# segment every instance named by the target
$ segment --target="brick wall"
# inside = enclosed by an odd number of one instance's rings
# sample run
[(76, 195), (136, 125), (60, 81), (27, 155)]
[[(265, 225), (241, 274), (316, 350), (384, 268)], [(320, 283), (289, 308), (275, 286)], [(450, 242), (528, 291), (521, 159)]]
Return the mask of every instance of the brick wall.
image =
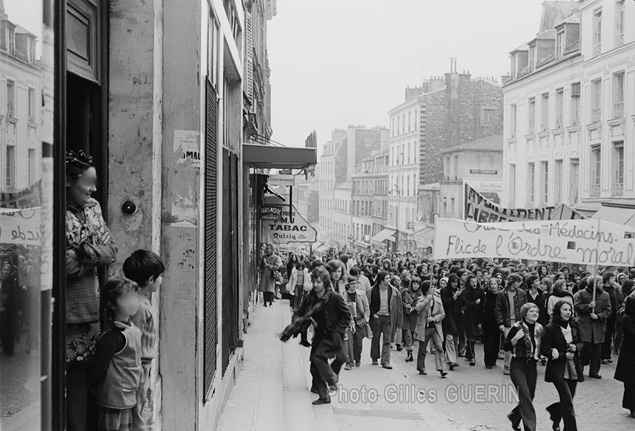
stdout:
[[(440, 150), (503, 132), (503, 95), (501, 87), (482, 80), (472, 80), (469, 74), (447, 73), (445, 77), (446, 87), (444, 91), (437, 91), (420, 96), (422, 101), (420, 124), (420, 169), (419, 184), (423, 185), (437, 182), (443, 178), (443, 164)], [(490, 122), (484, 122), (484, 112), (486, 108), (495, 110), (494, 120)]]

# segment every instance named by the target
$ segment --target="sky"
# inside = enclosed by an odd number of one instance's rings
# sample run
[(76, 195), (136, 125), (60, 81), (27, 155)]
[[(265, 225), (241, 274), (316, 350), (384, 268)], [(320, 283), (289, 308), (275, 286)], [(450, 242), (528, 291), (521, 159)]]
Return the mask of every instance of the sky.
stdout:
[(388, 111), (403, 102), (405, 87), (420, 85), (423, 79), (449, 72), (451, 56), (457, 58), (457, 72), (469, 71), (473, 77), (506, 75), (510, 69), (509, 52), (532, 39), (539, 30), (542, 0), (277, 0), (277, 15), (268, 23), (268, 48), (272, 88), (272, 139), (288, 146), (304, 146), (305, 138), (315, 129), (318, 133), (318, 151), (330, 139), (333, 128), (346, 128), (349, 124), (388, 127)]

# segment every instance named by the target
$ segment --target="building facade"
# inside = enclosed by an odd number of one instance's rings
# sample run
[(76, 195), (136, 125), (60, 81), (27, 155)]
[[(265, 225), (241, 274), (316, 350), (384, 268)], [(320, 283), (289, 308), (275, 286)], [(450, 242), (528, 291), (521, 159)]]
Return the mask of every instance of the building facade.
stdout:
[[(387, 149), (389, 129), (381, 127), (367, 128), (363, 126), (350, 125), (347, 129), (337, 129), (332, 132), (332, 137), (324, 146), (316, 172), (319, 184), (319, 228), (318, 241), (328, 245), (333, 240), (340, 244), (341, 238), (335, 231), (335, 213), (334, 194), (336, 187), (346, 182), (351, 182), (357, 166), (361, 166), (363, 160), (377, 152)], [(349, 192), (347, 207), (351, 207), (351, 196)], [(349, 232), (352, 232), (352, 227), (348, 226)]]
[[(481, 182), (494, 183), (502, 189), (503, 147), (503, 135), (499, 134), (442, 150), (444, 165), (444, 175), (442, 180), (439, 184), (439, 192), (440, 204), (438, 208), (438, 216), (444, 218), (464, 219), (465, 194), (465, 183), (469, 184), (478, 190)], [(424, 208), (424, 213), (435, 213), (434, 208)], [(434, 202), (431, 195), (430, 202)]]
[(6, 13), (3, 2), (0, 0), (0, 61), (2, 65), (0, 71), (0, 193), (12, 192), (30, 187), (40, 179), (40, 171), (41, 149), (39, 131), (40, 118), (39, 113), (42, 98), (40, 65), (36, 56), (36, 43), (38, 43), (36, 35), (16, 23), (12, 22)]
[(348, 250), (351, 246), (351, 242), (353, 229), (352, 222), (351, 199), (351, 182), (346, 182), (336, 186), (333, 192), (333, 236), (328, 245), (339, 251), (343, 251)]
[(440, 182), (443, 178), (444, 169), (442, 150), (499, 133), (503, 127), (503, 96), (501, 86), (494, 78), (472, 78), (468, 72), (458, 73), (454, 60), (451, 71), (442, 77), (433, 77), (423, 83), (421, 87), (405, 89), (405, 101), (390, 111), (390, 153), (388, 226), (396, 232), (396, 248), (410, 250), (414, 246), (411, 240), (415, 231), (426, 226), (417, 225), (426, 217), (420, 210), (422, 201), (417, 197), (428, 192), (421, 187)]
[(635, 27), (628, 24), (635, 21), (635, 5), (626, 1), (599, 1), (559, 2), (564, 9), (545, 3), (539, 32), (535, 39), (512, 52), (512, 77), (504, 87), (506, 116), (505, 126), (504, 179), (509, 186), (505, 194), (508, 205), (516, 207), (532, 207), (565, 203), (592, 214), (604, 204), (629, 205), (628, 199), (634, 197), (635, 178), (629, 165), (634, 156), (633, 142), (635, 102), (635, 70), (633, 64), (635, 49)]
[(387, 202), (389, 153), (383, 152), (364, 159), (353, 176), (351, 189), (352, 203), (351, 211), (352, 217), (353, 246), (356, 250), (368, 252), (371, 247), (371, 239), (378, 233), (383, 230), (386, 225), (388, 206)]
[[(1, 357), (0, 389), (1, 429), (65, 430), (66, 382), (65, 333), (66, 323), (65, 150), (82, 150), (91, 155), (99, 177), (95, 194), (118, 249), (117, 259), (104, 276), (120, 275), (122, 262), (137, 248), (158, 252), (166, 264), (163, 286), (153, 297), (159, 336), (159, 353), (152, 365), (148, 417), (151, 430), (189, 430), (214, 428), (241, 367), (243, 335), (257, 282), (258, 217), (255, 206), (266, 183), (256, 171), (303, 168), (316, 163), (315, 149), (287, 149), (264, 145), (271, 134), (269, 69), (266, 52), (266, 22), (276, 14), (276, 0), (145, 1), (47, 0), (0, 0), (0, 178), (0, 206), (15, 215), (36, 214), (41, 218), (37, 243), (0, 245), (2, 263), (20, 262), (13, 251), (25, 249), (38, 279), (23, 280), (36, 292), (24, 313), (43, 318), (28, 323), (33, 342), (27, 355), (22, 341), (14, 353), (12, 375), (27, 377), (9, 382), (5, 355)], [(27, 30), (11, 18), (15, 8), (44, 11), (41, 22)], [(28, 407), (7, 415), (6, 397), (28, 400)], [(3, 233), (8, 213), (1, 210)]]

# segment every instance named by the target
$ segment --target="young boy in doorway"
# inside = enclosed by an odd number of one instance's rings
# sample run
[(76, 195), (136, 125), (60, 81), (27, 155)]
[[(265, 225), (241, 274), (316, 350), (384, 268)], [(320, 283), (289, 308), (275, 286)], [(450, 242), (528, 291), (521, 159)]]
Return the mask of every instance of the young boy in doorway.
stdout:
[(160, 257), (152, 251), (144, 250), (137, 250), (124, 261), (123, 270), (126, 277), (136, 282), (140, 288), (137, 293), (139, 298), (139, 307), (137, 312), (132, 318), (133, 323), (141, 330), (141, 352), (142, 370), (141, 385), (137, 392), (137, 403), (133, 411), (133, 430), (138, 431), (146, 431), (148, 428), (143, 415), (143, 411), (147, 402), (147, 394), (149, 389), (151, 364), (157, 353), (158, 330), (157, 323), (151, 303), (153, 293), (157, 291), (162, 283), (165, 266)]

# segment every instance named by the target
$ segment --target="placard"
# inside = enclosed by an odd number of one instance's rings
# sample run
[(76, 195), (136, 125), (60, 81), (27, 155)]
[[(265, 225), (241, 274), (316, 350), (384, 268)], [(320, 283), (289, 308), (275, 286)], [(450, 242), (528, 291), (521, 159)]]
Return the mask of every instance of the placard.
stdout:
[(461, 258), (506, 258), (549, 261), (577, 264), (596, 264), (610, 266), (635, 266), (635, 240), (628, 237), (633, 234), (625, 226), (595, 219), (487, 223), (450, 219), (437, 219), (435, 235), (434, 259)]

